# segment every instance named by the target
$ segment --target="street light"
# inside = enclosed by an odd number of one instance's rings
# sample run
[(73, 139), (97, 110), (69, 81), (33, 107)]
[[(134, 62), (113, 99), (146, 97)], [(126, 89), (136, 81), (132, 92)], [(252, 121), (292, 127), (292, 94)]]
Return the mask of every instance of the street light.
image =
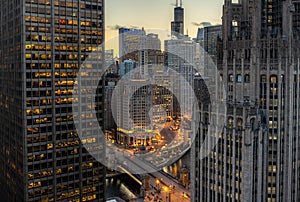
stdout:
[(163, 187), (165, 192), (168, 192), (168, 188), (169, 187), (165, 186)]
[(157, 188), (160, 182), (159, 179), (156, 179), (156, 184)]
[(167, 201), (171, 202), (170, 201), (170, 197), (168, 201), (168, 192), (169, 190), (167, 186), (164, 186), (163, 189), (165, 191), (166, 197), (166, 202), (169, 202)]

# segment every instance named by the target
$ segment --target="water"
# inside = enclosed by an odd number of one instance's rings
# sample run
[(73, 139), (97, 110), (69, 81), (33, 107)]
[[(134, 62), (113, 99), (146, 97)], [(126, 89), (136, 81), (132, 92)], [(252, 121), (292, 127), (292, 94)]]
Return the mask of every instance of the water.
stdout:
[[(140, 192), (140, 186), (131, 178), (127, 175), (126, 174), (122, 174), (112, 178), (108, 178), (106, 181), (106, 198), (115, 197), (119, 197), (126, 201), (130, 201), (131, 200), (136, 201), (138, 196)], [(174, 177), (175, 179), (179, 179), (180, 175), (180, 170), (184, 167), (186, 167), (189, 171), (190, 169), (190, 151), (187, 152), (187, 153), (183, 155), (183, 157), (173, 164), (169, 166), (163, 168), (163, 171)]]
[(121, 174), (119, 175), (111, 178), (107, 178), (106, 181), (106, 198), (115, 197), (119, 197), (126, 201), (135, 200), (139, 194), (140, 190), (140, 186), (126, 174)]

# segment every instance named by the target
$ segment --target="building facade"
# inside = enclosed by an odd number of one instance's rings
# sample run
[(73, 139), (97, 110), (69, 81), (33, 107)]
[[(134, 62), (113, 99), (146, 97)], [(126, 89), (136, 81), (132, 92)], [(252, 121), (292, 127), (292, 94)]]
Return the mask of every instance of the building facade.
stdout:
[(200, 45), (207, 53), (215, 63), (216, 65), (219, 51), (219, 43), (217, 42), (221, 41), (222, 37), (222, 26), (220, 25), (214, 25), (216, 26), (212, 26), (200, 28), (198, 30), (196, 41), (196, 42), (200, 44)]
[[(2, 201), (104, 201), (105, 189), (105, 167), (92, 158), (83, 147), (73, 122), (72, 103), (78, 102), (72, 98), (73, 88), (81, 64), (90, 52), (103, 42), (104, 36), (103, 32), (104, 24), (104, 2), (100, 0), (96, 1), (92, 0), (83, 1), (67, 0), (30, 0), (8, 1), (2, 0), (0, 14), (0, 59), (0, 112), (0, 151), (0, 193)], [(99, 117), (100, 125), (103, 121)]]
[[(196, 55), (196, 44), (188, 37), (177, 39), (165, 40), (165, 52), (167, 56), (166, 63), (167, 67), (172, 69), (176, 71), (183, 79), (177, 78), (172, 78), (174, 82), (173, 83), (173, 87), (175, 91), (180, 92), (177, 103), (173, 98), (174, 115), (176, 116), (180, 115), (180, 109), (179, 102), (185, 103), (188, 109), (187, 111), (192, 112), (193, 100), (192, 98), (194, 93), (193, 93), (191, 88), (189, 88), (190, 85), (193, 86), (194, 72), (195, 63)], [(191, 113), (187, 116), (191, 117)]]
[(122, 62), (125, 60), (130, 60), (128, 59), (134, 60), (138, 62), (139, 60), (139, 50), (141, 50), (141, 46), (143, 41), (143, 39), (146, 35), (146, 33), (144, 29), (138, 29), (124, 28), (120, 28), (119, 31), (119, 48), (120, 62)]
[(121, 76), (123, 76), (129, 73), (137, 67), (137, 65), (136, 61), (130, 59), (128, 60), (124, 60), (124, 61), (120, 63), (119, 74)]
[(226, 96), (227, 107), (226, 122), (217, 145), (211, 152), (209, 156), (203, 159), (199, 159), (199, 149), (204, 138), (210, 135), (208, 131), (210, 118), (209, 107), (201, 113), (202, 123), (199, 127), (199, 133), (195, 143), (195, 159), (194, 164), (196, 168), (192, 175), (193, 182), (192, 201), (296, 201), (300, 201), (299, 126), (299, 34), (299, 2), (290, 0), (284, 1), (262, 0), (252, 1), (240, 0), (234, 3), (229, 0), (225, 0), (223, 8), (223, 39), (222, 43), (223, 49), (223, 58), (219, 67), (220, 75), (223, 79)]

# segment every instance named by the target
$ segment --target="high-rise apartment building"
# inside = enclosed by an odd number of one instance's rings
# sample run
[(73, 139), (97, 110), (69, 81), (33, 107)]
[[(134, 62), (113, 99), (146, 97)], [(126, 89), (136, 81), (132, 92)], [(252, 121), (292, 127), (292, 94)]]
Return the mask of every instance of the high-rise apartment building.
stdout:
[(227, 93), (226, 98), (227, 105), (226, 122), (217, 145), (205, 159), (199, 159), (199, 151), (204, 138), (209, 136), (210, 118), (209, 107), (201, 113), (201, 123), (195, 143), (196, 149), (194, 164), (196, 168), (192, 175), (193, 182), (192, 201), (199, 201), (300, 201), (300, 166), (299, 103), (299, 86), (300, 80), (299, 59), (299, 21), (299, 2), (290, 0), (260, 0), (254, 1), (240, 0), (234, 3), (229, 0), (225, 0), (223, 8), (223, 59), (219, 69), (224, 83), (224, 87)]
[(0, 113), (0, 191), (1, 201), (104, 201), (105, 168), (87, 153), (78, 137), (74, 124), (72, 110), (72, 103), (79, 101), (72, 98), (73, 88), (81, 64), (90, 52), (103, 42), (104, 14), (104, 2), (100, 0), (77, 1), (73, 0), (24, 0), (10, 1), (2, 0), (0, 11)]

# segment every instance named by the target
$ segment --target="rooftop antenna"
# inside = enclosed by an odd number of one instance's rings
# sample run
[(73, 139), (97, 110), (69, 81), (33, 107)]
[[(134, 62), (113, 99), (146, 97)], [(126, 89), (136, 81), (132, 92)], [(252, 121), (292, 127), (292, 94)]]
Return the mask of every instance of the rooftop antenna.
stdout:
[(176, 7), (178, 7), (178, 0), (176, 0)]
[(180, 0), (180, 7), (182, 7), (182, 0)]

